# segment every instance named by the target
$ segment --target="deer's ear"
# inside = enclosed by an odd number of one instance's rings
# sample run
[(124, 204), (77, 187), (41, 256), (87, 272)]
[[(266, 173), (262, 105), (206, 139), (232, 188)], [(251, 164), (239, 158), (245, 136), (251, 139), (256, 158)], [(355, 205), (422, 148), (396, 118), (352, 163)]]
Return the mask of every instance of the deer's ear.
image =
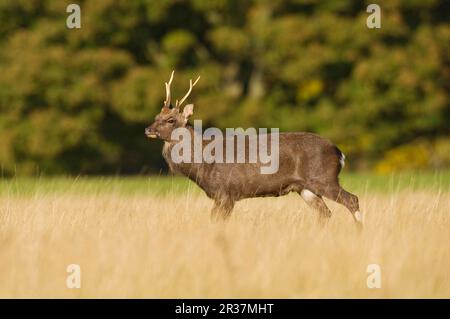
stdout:
[(187, 119), (193, 114), (193, 110), (194, 106), (193, 104), (189, 104), (185, 106), (183, 110), (183, 116)]

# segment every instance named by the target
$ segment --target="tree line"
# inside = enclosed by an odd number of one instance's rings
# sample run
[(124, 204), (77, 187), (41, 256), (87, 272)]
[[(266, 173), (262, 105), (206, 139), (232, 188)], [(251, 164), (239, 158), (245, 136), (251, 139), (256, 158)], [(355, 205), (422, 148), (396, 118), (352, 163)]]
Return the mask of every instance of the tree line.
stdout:
[[(58, 1), (54, 0), (0, 1), (0, 163), (3, 176), (43, 173), (50, 174), (106, 174), (157, 173), (165, 169), (161, 154), (161, 142), (147, 141), (143, 131), (159, 111), (165, 96), (164, 83), (174, 68), (176, 73), (172, 91), (175, 97), (182, 96), (188, 87), (190, 78), (202, 77), (189, 100), (195, 104), (194, 118), (203, 120), (204, 126), (227, 127), (276, 127), (283, 131), (311, 131), (330, 138), (347, 156), (350, 169), (368, 169), (383, 173), (405, 169), (427, 169), (450, 167), (450, 9), (448, 1), (427, 0), (419, 1), (396, 0), (379, 2), (381, 10), (381, 29), (369, 29), (366, 24), (368, 1), (346, 0), (133, 0)], [(68, 29), (66, 7), (75, 1), (81, 7), (81, 29)]]

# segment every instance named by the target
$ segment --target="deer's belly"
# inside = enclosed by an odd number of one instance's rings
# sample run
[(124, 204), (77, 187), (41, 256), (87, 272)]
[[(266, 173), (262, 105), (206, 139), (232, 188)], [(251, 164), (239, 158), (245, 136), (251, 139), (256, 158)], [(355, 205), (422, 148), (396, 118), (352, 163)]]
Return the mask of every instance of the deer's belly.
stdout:
[(236, 199), (240, 199), (256, 197), (260, 197), (281, 196), (293, 191), (300, 191), (303, 189), (303, 185), (301, 181), (282, 178), (278, 178), (274, 176), (265, 175), (258, 178), (240, 178), (236, 176), (227, 180), (221, 180), (216, 183), (213, 188), (209, 187), (203, 187), (210, 198), (217, 194), (226, 193)]
[(304, 188), (300, 184), (296, 183), (285, 185), (286, 184), (273, 185), (261, 185), (255, 188), (247, 188), (243, 195), (243, 198), (260, 197), (273, 197), (282, 196), (294, 191), (295, 192), (299, 192)]

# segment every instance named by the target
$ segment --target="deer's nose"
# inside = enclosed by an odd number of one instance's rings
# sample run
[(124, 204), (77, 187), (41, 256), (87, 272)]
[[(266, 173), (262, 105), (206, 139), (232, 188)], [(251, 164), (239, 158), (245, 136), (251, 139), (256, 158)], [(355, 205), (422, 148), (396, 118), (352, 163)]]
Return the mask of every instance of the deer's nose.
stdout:
[(154, 131), (153, 130), (151, 127), (147, 127), (145, 130), (145, 135), (150, 138), (156, 138), (158, 137), (158, 133)]

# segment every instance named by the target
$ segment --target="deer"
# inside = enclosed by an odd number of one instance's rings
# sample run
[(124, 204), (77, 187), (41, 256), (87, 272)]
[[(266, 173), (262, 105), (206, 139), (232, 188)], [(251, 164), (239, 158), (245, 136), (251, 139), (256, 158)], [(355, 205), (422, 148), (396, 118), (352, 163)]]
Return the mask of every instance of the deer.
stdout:
[[(334, 201), (344, 206), (350, 211), (357, 226), (361, 229), (363, 224), (363, 215), (360, 210), (358, 197), (342, 188), (339, 182), (339, 175), (345, 164), (345, 155), (329, 140), (316, 134), (307, 132), (279, 132), (279, 169), (274, 173), (269, 175), (261, 174), (260, 169), (261, 163), (235, 163), (177, 162), (172, 159), (171, 152), (177, 141), (173, 141), (172, 134), (176, 128), (186, 128), (191, 135), (195, 134), (193, 127), (189, 123), (189, 119), (193, 114), (193, 103), (182, 107), (200, 78), (195, 81), (190, 80), (190, 86), (187, 92), (180, 100), (176, 100), (175, 107), (171, 102), (171, 85), (174, 75), (173, 71), (168, 82), (165, 82), (166, 96), (162, 109), (156, 116), (152, 124), (145, 129), (145, 135), (149, 138), (162, 139), (164, 143), (162, 154), (170, 170), (175, 173), (180, 173), (196, 183), (214, 203), (211, 213), (212, 220), (225, 220), (229, 218), (236, 202), (243, 199), (269, 196), (274, 197), (285, 195), (291, 192), (297, 192), (311, 208), (317, 212), (320, 221), (328, 221), (332, 214), (325, 202), (324, 198)], [(202, 144), (207, 144), (212, 141), (204, 140)]]

